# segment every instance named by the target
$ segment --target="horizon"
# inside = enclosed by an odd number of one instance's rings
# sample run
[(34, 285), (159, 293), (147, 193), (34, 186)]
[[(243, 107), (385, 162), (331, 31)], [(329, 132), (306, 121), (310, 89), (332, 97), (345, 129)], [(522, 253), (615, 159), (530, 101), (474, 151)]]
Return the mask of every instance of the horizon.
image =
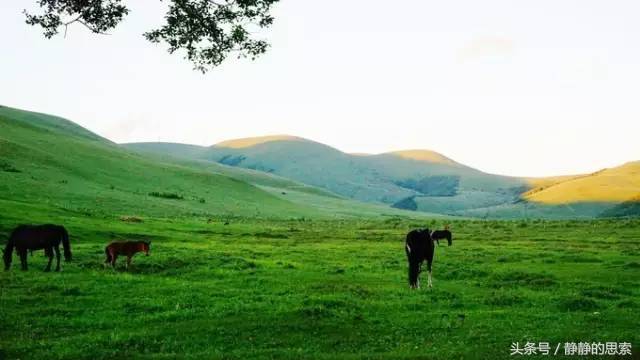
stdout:
[[(618, 164), (614, 164), (610, 166), (603, 167), (589, 172), (579, 173), (556, 174), (541, 176), (519, 175), (489, 172), (472, 164), (463, 163), (452, 157), (435, 149), (422, 148), (420, 149), (399, 149), (377, 153), (353, 152), (348, 152), (334, 146), (316, 140), (293, 134), (269, 134), (254, 136), (242, 137), (222, 140), (212, 144), (205, 145), (168, 141), (143, 141), (117, 142), (91, 129), (84, 127), (88, 130), (99, 136), (119, 145), (151, 143), (158, 143), (184, 145), (207, 147), (217, 146), (222, 143), (228, 142), (232, 142), (240, 140), (250, 140), (264, 138), (272, 138), (288, 137), (316, 143), (326, 146), (346, 154), (356, 156), (371, 156), (396, 153), (396, 152), (413, 151), (423, 151), (432, 152), (445, 157), (461, 165), (467, 166), (486, 173), (496, 175), (520, 178), (539, 178), (572, 175), (581, 175), (590, 174), (601, 170), (618, 167), (631, 162), (640, 161), (640, 159), (631, 159)], [(266, 143), (274, 141), (286, 141), (286, 139), (274, 139), (272, 140), (267, 140), (261, 143)], [(77, 125), (82, 126), (71, 119), (63, 118), (72, 122)], [(24, 109), (25, 110), (40, 113), (42, 112)], [(10, 106), (0, 104), (0, 106), (12, 107)], [(47, 114), (50, 115), (59, 116), (55, 114)]]
[[(565, 173), (545, 175), (523, 175), (491, 172), (478, 167), (473, 164), (464, 163), (436, 149), (424, 148), (405, 148), (373, 153), (364, 152), (360, 151), (348, 152), (337, 147), (314, 139), (292, 134), (268, 134), (225, 139), (209, 144), (198, 144), (170, 141), (136, 141), (118, 142), (87, 127), (82, 127), (107, 140), (119, 145), (133, 144), (156, 143), (172, 144), (205, 147), (212, 147), (227, 142), (234, 142), (240, 140), (251, 140), (265, 138), (273, 138), (288, 137), (316, 143), (326, 146), (346, 154), (356, 156), (372, 156), (410, 151), (425, 151), (434, 153), (445, 157), (457, 163), (489, 174), (520, 178), (541, 178), (572, 175), (584, 175), (593, 173), (602, 170), (618, 167), (628, 163), (640, 161), (640, 158), (625, 160), (619, 163), (595, 169), (592, 171), (580, 173)], [(55, 114), (46, 114), (63, 118), (70, 121), (79, 126), (83, 125), (75, 121)], [(287, 139), (274, 139), (261, 142), (264, 143), (275, 141), (282, 141)], [(42, 112), (25, 109), (21, 109), (37, 113), (42, 113)], [(0, 104), (2, 106), (11, 107), (11, 106)]]
[[(522, 177), (538, 177), (589, 173), (640, 159), (640, 145), (635, 138), (640, 131), (640, 110), (633, 95), (640, 80), (640, 53), (633, 44), (640, 27), (633, 17), (640, 5), (631, 1), (618, 2), (616, 7), (594, 1), (577, 4), (546, 1), (525, 5), (493, 0), (478, 4), (470, 1), (442, 4), (418, 3), (391, 9), (385, 4), (366, 2), (367, 16), (360, 16), (364, 2), (307, 4), (284, 2), (277, 5), (274, 27), (264, 36), (273, 44), (267, 54), (253, 62), (232, 60), (204, 75), (192, 70), (190, 63), (143, 39), (141, 34), (162, 21), (163, 9), (136, 4), (121, 26), (108, 36), (92, 35), (81, 27), (71, 27), (67, 35), (45, 40), (39, 29), (25, 25), (21, 9), (34, 5), (12, 0), (0, 3), (0, 18), (7, 48), (16, 49), (0, 57), (0, 77), (8, 86), (0, 88), (0, 101), (11, 106), (64, 117), (114, 142), (171, 142), (207, 146), (226, 140), (270, 134), (291, 134), (316, 141), (348, 153), (382, 153), (410, 149), (429, 149), (488, 173)], [(379, 43), (394, 44), (381, 52)], [(325, 19), (333, 19), (329, 28)]]
[[(495, 173), (490, 173), (471, 164), (462, 163), (437, 150), (425, 148), (417, 149), (402, 149), (377, 153), (353, 152), (347, 152), (333, 146), (308, 138), (298, 136), (294, 134), (266, 134), (266, 135), (228, 139), (212, 144), (206, 145), (161, 141), (139, 141), (116, 143), (119, 145), (133, 144), (158, 143), (182, 145), (208, 147), (218, 146), (219, 144), (232, 141), (271, 137), (277, 137), (286, 136), (312, 142), (318, 143), (324, 145), (348, 155), (357, 156), (373, 156), (387, 154), (392, 154), (397, 152), (410, 151), (421, 151), (432, 152), (445, 157), (459, 164), (470, 167), (483, 172), (502, 176), (526, 178), (541, 178), (558, 176), (577, 175), (587, 175), (598, 171), (618, 167), (630, 163), (640, 161), (640, 159), (632, 159), (610, 166), (602, 168), (586, 173), (573, 173), (542, 176), (536, 176), (518, 175)], [(262, 143), (265, 143), (275, 141), (287, 141), (283, 139), (278, 139), (276, 140), (269, 140)]]

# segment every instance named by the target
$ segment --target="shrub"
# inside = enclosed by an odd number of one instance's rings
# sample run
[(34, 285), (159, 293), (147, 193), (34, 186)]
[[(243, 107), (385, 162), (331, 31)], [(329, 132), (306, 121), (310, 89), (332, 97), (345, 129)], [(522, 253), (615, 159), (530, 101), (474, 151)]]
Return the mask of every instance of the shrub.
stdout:
[(582, 296), (577, 296), (575, 297), (570, 297), (564, 298), (559, 300), (557, 304), (560, 309), (566, 311), (591, 311), (596, 309), (600, 306), (593, 300), (589, 298)]
[(495, 292), (485, 299), (485, 304), (493, 306), (510, 306), (520, 304), (524, 302), (524, 299), (520, 296), (516, 294), (507, 292)]
[(401, 187), (417, 191), (427, 196), (441, 196), (445, 197), (450, 196), (456, 196), (459, 183), (459, 176), (430, 176), (419, 179), (407, 179), (393, 182), (397, 185)]
[(149, 196), (170, 199), (182, 200), (185, 198), (181, 195), (176, 193), (160, 192), (155, 191), (149, 193)]
[(624, 295), (628, 296), (632, 295), (631, 291), (626, 289), (617, 287), (609, 286), (596, 286), (588, 288), (582, 290), (581, 293), (584, 296), (597, 299), (620, 299)]
[(236, 166), (246, 159), (246, 157), (241, 155), (237, 156), (230, 155), (226, 155), (224, 156), (218, 160), (218, 164), (219, 163), (230, 166)]
[(139, 223), (143, 222), (143, 219), (139, 217), (135, 216), (121, 216), (120, 219), (120, 221), (134, 223)]
[(415, 211), (418, 209), (417, 204), (415, 201), (415, 196), (412, 196), (405, 198), (393, 204), (392, 207), (400, 209)]
[(2, 161), (0, 161), (0, 171), (18, 173), (22, 172), (21, 171), (17, 169), (10, 164), (6, 162)]

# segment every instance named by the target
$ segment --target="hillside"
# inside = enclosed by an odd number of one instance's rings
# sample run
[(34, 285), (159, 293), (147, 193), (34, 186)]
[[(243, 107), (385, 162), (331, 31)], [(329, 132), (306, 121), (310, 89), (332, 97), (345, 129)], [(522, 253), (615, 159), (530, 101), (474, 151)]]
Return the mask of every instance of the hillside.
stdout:
[[(205, 161), (182, 161), (131, 152), (67, 120), (52, 116), (4, 107), (0, 107), (0, 208), (7, 209), (6, 214), (17, 207), (32, 207), (85, 216), (152, 216), (156, 217), (201, 216), (291, 217), (310, 216), (322, 217), (378, 215), (382, 214), (401, 215), (406, 213), (373, 205), (354, 202), (323, 190), (272, 175), (243, 169), (236, 169)], [(180, 145), (181, 149), (197, 149)], [(314, 202), (320, 203), (322, 207), (314, 207)]]
[(431, 150), (426, 150), (417, 149), (413, 150), (406, 150), (391, 152), (389, 154), (398, 156), (402, 158), (436, 164), (459, 165), (454, 161), (441, 154)]
[(605, 169), (592, 174), (572, 177), (547, 186), (539, 187), (533, 189), (524, 194), (524, 198), (532, 202), (547, 204), (562, 204), (580, 202), (590, 202), (617, 203), (630, 200), (640, 194), (640, 161), (625, 163), (621, 166), (609, 169)]
[(415, 150), (373, 155), (348, 154), (320, 143), (293, 136), (279, 135), (270, 137), (251, 138), (226, 141), (210, 147), (193, 147), (189, 145), (146, 143), (124, 144), (128, 148), (143, 152), (150, 152), (184, 158), (206, 160), (231, 166), (263, 171), (325, 189), (337, 194), (361, 201), (382, 203), (391, 205), (413, 197), (420, 199), (418, 210), (430, 212), (443, 209), (436, 204), (443, 196), (453, 202), (463, 200), (466, 208), (494, 205), (496, 198), (500, 198), (500, 202), (513, 201), (527, 184), (525, 180), (488, 174), (460, 164), (436, 152), (425, 150)]
[(556, 218), (592, 218), (602, 215), (605, 211), (638, 194), (640, 187), (637, 163), (588, 175), (563, 176), (540, 178), (519, 178), (488, 174), (459, 163), (432, 150), (409, 150), (378, 154), (348, 154), (320, 143), (290, 135), (277, 135), (226, 141), (210, 147), (194, 147), (190, 145), (147, 143), (127, 144), (123, 146), (137, 151), (211, 162), (273, 174), (324, 189), (345, 197), (367, 202), (381, 203), (404, 209), (460, 216), (512, 218), (531, 217)]
[(302, 142), (307, 141), (306, 139), (294, 136), (288, 135), (272, 135), (270, 136), (252, 137), (229, 140), (221, 142), (215, 145), (218, 147), (238, 149), (251, 147), (262, 144), (270, 142), (279, 141), (300, 141)]

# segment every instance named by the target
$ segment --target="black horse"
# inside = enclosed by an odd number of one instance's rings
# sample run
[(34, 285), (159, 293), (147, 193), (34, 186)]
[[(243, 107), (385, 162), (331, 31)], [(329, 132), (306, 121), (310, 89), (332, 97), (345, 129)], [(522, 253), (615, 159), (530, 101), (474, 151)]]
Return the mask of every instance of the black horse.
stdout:
[(428, 273), (428, 286), (432, 288), (432, 266), (435, 249), (434, 242), (440, 239), (447, 239), (450, 247), (452, 243), (452, 235), (446, 226), (444, 230), (440, 230), (432, 232), (428, 229), (411, 230), (406, 236), (405, 249), (409, 265), (408, 278), (409, 276), (409, 284), (412, 289), (419, 288), (419, 274), (421, 271), (421, 263), (426, 260)]
[(27, 270), (27, 251), (43, 249), (49, 261), (44, 271), (50, 271), (54, 253), (55, 250), (57, 261), (56, 271), (60, 271), (60, 251), (59, 246), (61, 242), (63, 246), (65, 261), (71, 261), (72, 254), (70, 248), (68, 231), (62, 226), (48, 224), (44, 225), (20, 225), (14, 229), (4, 250), (3, 259), (4, 257), (5, 270), (9, 270), (12, 260), (12, 254), (14, 247), (20, 257), (22, 270)]
[(449, 225), (445, 226), (444, 230), (437, 230), (432, 232), (431, 235), (432, 240), (435, 240), (438, 244), (439, 246), (439, 240), (442, 239), (447, 239), (448, 243), (448, 247), (452, 245), (452, 234), (449, 229)]

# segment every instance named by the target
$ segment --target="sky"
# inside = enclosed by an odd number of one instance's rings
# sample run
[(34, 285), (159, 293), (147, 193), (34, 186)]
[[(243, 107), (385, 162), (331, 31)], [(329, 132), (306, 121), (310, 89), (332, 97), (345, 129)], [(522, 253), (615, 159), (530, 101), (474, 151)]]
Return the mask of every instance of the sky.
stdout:
[(211, 145), (226, 139), (274, 134), (291, 134), (321, 142), (346, 152), (379, 153), (404, 149), (432, 149), (465, 164), (487, 172), (518, 176), (544, 176), (590, 172), (640, 159), (640, 29), (638, 1), (558, 0), (473, 0), (431, 1), (327, 0), (321, 1), (281, 0), (274, 12), (276, 23), (264, 36), (272, 45), (268, 53), (255, 61), (233, 59), (204, 75), (196, 71), (181, 55), (169, 55), (163, 45), (148, 43), (141, 34), (162, 24), (164, 7), (160, 1), (125, 0), (132, 12), (111, 35), (93, 35), (80, 25), (70, 28), (67, 35), (45, 40), (39, 29), (25, 25), (22, 10), (35, 4), (35, 0), (1, 0), (0, 9), (0, 104), (63, 116), (115, 142), (159, 141)]

